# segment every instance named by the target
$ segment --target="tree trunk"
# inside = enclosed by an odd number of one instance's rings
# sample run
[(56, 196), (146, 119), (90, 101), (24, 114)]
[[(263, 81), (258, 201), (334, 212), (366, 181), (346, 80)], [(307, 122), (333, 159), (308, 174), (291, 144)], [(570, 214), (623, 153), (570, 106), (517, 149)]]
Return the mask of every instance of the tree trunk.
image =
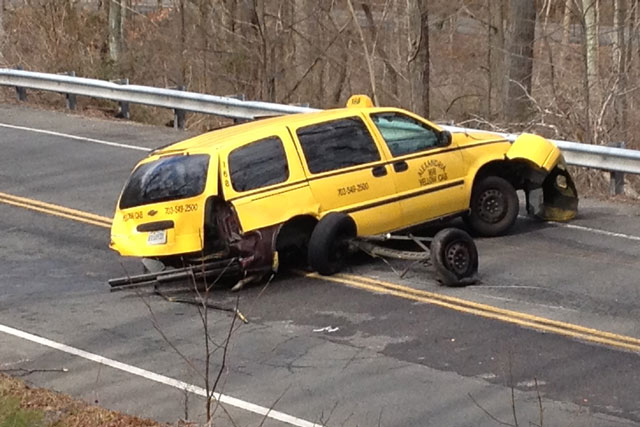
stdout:
[(504, 107), (508, 121), (522, 121), (527, 119), (531, 111), (531, 88), (533, 65), (533, 50), (535, 38), (536, 11), (535, 2), (528, 0), (510, 0), (510, 28), (509, 35), (510, 39), (509, 46), (509, 77), (506, 103)]
[(287, 87), (286, 83), (294, 79), (296, 75), (295, 70), (292, 70), (291, 63), (294, 56), (295, 48), (293, 25), (295, 13), (295, 9), (294, 4), (290, 1), (281, 1), (278, 6), (277, 15), (278, 19), (275, 25), (274, 33), (274, 37), (276, 41), (274, 48), (275, 50), (271, 68), (273, 84), (273, 98), (275, 102), (282, 102), (287, 94)]
[(614, 0), (614, 17), (615, 41), (613, 53), (613, 61), (617, 75), (617, 83), (615, 89), (614, 107), (616, 118), (616, 127), (620, 132), (621, 137), (623, 141), (627, 140), (626, 132), (628, 119), (627, 115), (628, 111), (626, 90), (627, 92), (627, 59), (625, 33), (627, 13), (626, 0)]
[(627, 16), (627, 27), (626, 31), (627, 37), (627, 42), (625, 46), (626, 65), (630, 67), (633, 60), (634, 42), (635, 39), (637, 43), (635, 32), (636, 33), (639, 27), (636, 25), (638, 18), (638, 7), (640, 6), (640, 2), (637, 0), (630, 0), (628, 5)]
[(380, 57), (383, 60), (385, 72), (389, 77), (389, 84), (384, 86), (388, 88), (387, 92), (391, 94), (396, 102), (398, 99), (398, 74), (396, 70), (389, 59), (389, 57), (384, 47), (383, 40), (380, 40), (378, 30), (373, 17), (370, 6), (366, 3), (362, 3), (361, 6), (367, 20), (367, 24), (370, 29), (372, 44)]
[(186, 77), (187, 71), (186, 48), (186, 21), (185, 0), (179, 0), (180, 26), (180, 67), (179, 86), (187, 87)]
[(430, 106), (429, 100), (430, 72), (429, 63), (430, 59), (429, 52), (428, 4), (428, 0), (407, 0), (408, 32), (408, 48), (409, 56), (407, 61), (411, 100), (411, 110), (428, 118)]
[[(238, 4), (237, 0), (224, 0), (221, 2), (224, 12), (221, 17), (221, 21), (223, 26), (229, 30), (229, 33), (234, 34), (237, 30), (238, 22)], [(235, 40), (232, 38), (227, 38), (233, 42)]]
[(362, 28), (359, 22), (352, 0), (347, 0), (347, 4), (351, 14), (353, 22), (360, 39), (367, 67), (372, 97), (375, 105), (379, 104), (377, 93), (375, 70), (371, 53), (367, 45)]
[(571, 28), (572, 0), (566, 0), (564, 5), (562, 27), (562, 33), (561, 52), (558, 58), (558, 68), (563, 71), (566, 61), (569, 50)]
[(333, 106), (338, 106), (341, 102), (341, 95), (343, 91), (348, 75), (348, 52), (346, 48), (341, 48), (340, 56), (339, 58), (340, 62), (338, 74), (335, 79), (336, 81), (332, 94), (330, 98)]
[(4, 44), (6, 39), (5, 36), (4, 26), (5, 4), (5, 0), (0, 0), (0, 67), (7, 66), (4, 63), (4, 54), (3, 56), (4, 48)]
[(596, 91), (597, 87), (598, 69), (598, 45), (596, 15), (596, 0), (582, 0), (581, 6), (582, 8), (582, 26), (584, 35), (583, 52), (585, 76), (583, 80), (583, 97), (585, 105), (584, 120), (585, 142), (590, 144), (595, 142), (594, 139), (591, 113), (593, 109), (592, 106), (594, 99), (598, 99)]
[(583, 13), (584, 19), (585, 49), (585, 58), (587, 82), (590, 92), (594, 90), (596, 86), (598, 77), (598, 46), (599, 48), (597, 29), (597, 19), (596, 8), (597, 0), (582, 0)]
[(260, 43), (260, 55), (261, 59), (260, 63), (261, 67), (260, 72), (260, 99), (272, 102), (275, 102), (275, 88), (274, 69), (273, 64), (276, 59), (274, 56), (274, 44), (269, 35), (269, 31), (265, 22), (266, 16), (267, 1), (263, 0), (254, 0), (250, 8), (253, 15), (251, 21), (252, 25), (256, 30), (258, 34)]
[[(630, 37), (628, 63), (631, 63), (632, 58), (635, 50), (636, 56), (640, 57), (640, 42), (637, 40), (640, 39), (640, 0), (633, 0), (633, 8), (634, 12), (629, 25)], [(635, 40), (635, 47), (631, 44)]]
[(199, 12), (199, 28), (198, 33), (201, 38), (201, 52), (199, 56), (202, 61), (202, 81), (200, 85), (200, 91), (206, 93), (209, 91), (209, 72), (210, 66), (209, 59), (211, 47), (211, 41), (213, 37), (212, 31), (214, 25), (211, 21), (213, 4), (208, 0), (198, 0), (197, 4)]
[(109, 58), (115, 63), (119, 62), (123, 51), (124, 27), (124, 17), (123, 4), (124, 0), (112, 0), (108, 2), (109, 6), (108, 24), (109, 28)]
[(487, 5), (489, 17), (488, 34), (488, 47), (487, 52), (488, 70), (489, 74), (488, 79), (488, 91), (487, 114), (488, 119), (496, 113), (499, 118), (503, 117), (503, 105), (505, 97), (506, 82), (505, 45), (505, 33), (504, 29), (505, 15), (505, 5), (504, 1), (487, 0)]

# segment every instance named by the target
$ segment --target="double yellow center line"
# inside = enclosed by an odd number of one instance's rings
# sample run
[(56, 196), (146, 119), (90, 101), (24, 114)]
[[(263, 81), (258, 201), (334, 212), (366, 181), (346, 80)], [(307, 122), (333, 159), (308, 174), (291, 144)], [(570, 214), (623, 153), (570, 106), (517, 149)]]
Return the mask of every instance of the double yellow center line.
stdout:
[(439, 306), (465, 313), (513, 324), (545, 332), (553, 333), (585, 341), (633, 351), (640, 352), (640, 339), (594, 329), (519, 312), (500, 308), (463, 299), (417, 289), (386, 281), (350, 274), (338, 274), (331, 276), (322, 276), (316, 273), (299, 273), (307, 277), (340, 284), (377, 293), (390, 295), (406, 299)]
[(4, 203), (10, 205), (48, 214), (106, 228), (110, 228), (112, 223), (112, 219), (105, 217), (57, 205), (26, 198), (16, 196), (0, 192), (0, 203)]
[[(375, 293), (384, 294), (419, 302), (435, 305), (465, 313), (521, 326), (585, 341), (632, 351), (640, 353), (640, 339), (603, 331), (501, 308), (409, 287), (395, 283), (357, 275), (347, 274), (338, 274), (331, 276), (322, 276), (315, 273), (298, 272), (303, 276), (328, 282), (335, 283)], [(0, 192), (0, 203), (2, 203), (93, 225), (109, 229), (113, 221), (109, 218), (53, 204), (16, 196)]]

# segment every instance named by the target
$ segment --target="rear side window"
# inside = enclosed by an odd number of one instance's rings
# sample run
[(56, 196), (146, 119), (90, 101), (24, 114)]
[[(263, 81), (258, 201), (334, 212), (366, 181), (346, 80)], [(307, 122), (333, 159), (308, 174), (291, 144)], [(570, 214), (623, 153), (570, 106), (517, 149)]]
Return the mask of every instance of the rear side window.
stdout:
[(196, 196), (204, 191), (209, 161), (209, 155), (199, 154), (197, 155), (180, 155), (161, 158), (155, 161), (140, 165), (131, 175), (123, 191), (120, 201), (120, 208), (123, 209), (146, 204)]
[(274, 136), (254, 142), (234, 150), (229, 155), (229, 166), (232, 185), (235, 191), (241, 192), (268, 186), (286, 181), (289, 176), (289, 170), (287, 161), (282, 142), (279, 138)]
[(319, 173), (377, 161), (380, 160), (380, 155), (370, 133), (361, 119), (357, 117), (342, 119), (301, 128), (297, 130), (297, 135), (303, 150), (310, 172)]

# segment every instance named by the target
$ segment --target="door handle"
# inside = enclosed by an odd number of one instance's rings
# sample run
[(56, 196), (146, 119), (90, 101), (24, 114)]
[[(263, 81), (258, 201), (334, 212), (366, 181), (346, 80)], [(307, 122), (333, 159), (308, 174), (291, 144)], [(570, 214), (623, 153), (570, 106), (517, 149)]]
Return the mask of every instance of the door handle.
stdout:
[(372, 169), (372, 173), (374, 177), (381, 177), (387, 175), (387, 170), (385, 165), (380, 165), (382, 166), (377, 166)]
[(393, 165), (395, 172), (402, 172), (408, 170), (408, 165), (406, 161), (400, 161), (393, 164)]

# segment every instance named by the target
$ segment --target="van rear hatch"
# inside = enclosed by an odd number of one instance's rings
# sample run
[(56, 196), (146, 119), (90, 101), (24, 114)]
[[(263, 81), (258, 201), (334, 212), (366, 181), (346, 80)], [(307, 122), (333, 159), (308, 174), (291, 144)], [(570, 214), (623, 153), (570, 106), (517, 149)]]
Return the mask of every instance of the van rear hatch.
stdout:
[(195, 154), (181, 153), (176, 155), (163, 156), (150, 161), (145, 160), (134, 169), (121, 194), (112, 226), (110, 247), (123, 255), (148, 257), (174, 255), (199, 251), (203, 248), (203, 229), (206, 196), (215, 194), (217, 189), (217, 162), (210, 162), (209, 154)]

